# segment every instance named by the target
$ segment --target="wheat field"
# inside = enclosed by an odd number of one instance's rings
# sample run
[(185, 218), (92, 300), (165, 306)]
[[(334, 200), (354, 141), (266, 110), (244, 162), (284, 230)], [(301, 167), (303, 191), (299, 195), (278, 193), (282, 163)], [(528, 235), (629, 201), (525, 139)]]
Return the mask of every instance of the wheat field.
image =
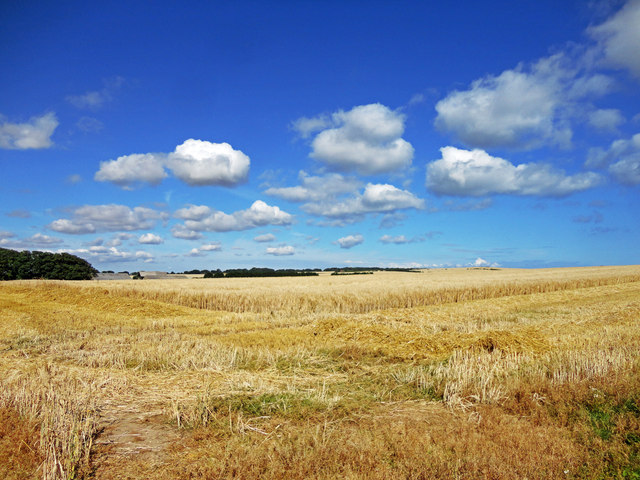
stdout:
[(0, 283), (0, 477), (10, 479), (180, 479), (266, 478), (383, 479), (640, 478), (640, 265), (537, 270), (487, 269), (426, 270), (420, 273), (380, 272), (370, 275), (282, 278), (157, 280), (86, 282), (22, 281)]

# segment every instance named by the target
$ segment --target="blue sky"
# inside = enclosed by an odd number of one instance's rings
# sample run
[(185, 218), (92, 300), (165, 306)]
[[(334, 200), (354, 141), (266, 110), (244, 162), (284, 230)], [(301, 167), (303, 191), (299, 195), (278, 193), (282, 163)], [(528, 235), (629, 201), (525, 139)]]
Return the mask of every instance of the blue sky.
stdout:
[(0, 248), (74, 252), (102, 270), (174, 270), (263, 266), (286, 268), (344, 266), (466, 266), (541, 267), (640, 263), (640, 21), (640, 1), (545, 1), (474, 2), (276, 2), (2, 2), (0, 12)]

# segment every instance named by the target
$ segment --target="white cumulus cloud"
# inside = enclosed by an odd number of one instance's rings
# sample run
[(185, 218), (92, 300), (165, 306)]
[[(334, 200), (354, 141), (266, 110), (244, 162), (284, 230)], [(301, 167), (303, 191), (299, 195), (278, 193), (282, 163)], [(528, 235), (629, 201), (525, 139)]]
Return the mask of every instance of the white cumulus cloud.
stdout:
[(623, 184), (632, 186), (636, 185), (640, 185), (640, 151), (634, 155), (627, 156), (617, 162), (616, 162), (609, 167), (609, 171), (617, 181)]
[(323, 115), (324, 116), (312, 117), (313, 118), (302, 117), (292, 122), (291, 127), (294, 130), (303, 138), (308, 138), (313, 133), (324, 129), (331, 126), (332, 122), (329, 116)]
[(473, 81), (467, 89), (452, 92), (436, 104), (437, 116), (435, 123), (439, 129), (452, 133), (469, 147), (486, 149), (498, 148), (530, 149), (547, 145), (570, 146), (573, 133), (573, 123), (586, 121), (596, 128), (613, 130), (624, 120), (619, 112), (612, 109), (604, 109), (585, 115), (585, 110), (593, 110), (592, 100), (614, 91), (617, 82), (610, 76), (596, 71), (600, 67), (618, 67), (627, 69), (640, 80), (640, 0), (630, 0), (615, 14), (603, 23), (589, 28), (586, 33), (597, 42), (595, 46), (573, 44), (552, 55), (530, 64), (522, 63), (497, 75), (488, 75)]
[(597, 40), (603, 53), (606, 64), (629, 69), (636, 77), (640, 78), (640, 56), (638, 52), (640, 48), (640, 0), (631, 0), (617, 13), (602, 24), (589, 29), (588, 33)]
[(187, 228), (183, 225), (174, 225), (171, 230), (173, 237), (186, 240), (197, 240), (202, 238), (203, 236), (201, 233)]
[(304, 204), (301, 208), (309, 214), (336, 219), (340, 219), (350, 222), (360, 219), (364, 214), (390, 213), (406, 209), (424, 209), (425, 202), (407, 190), (403, 190), (389, 184), (374, 184), (368, 183), (363, 192), (343, 199), (331, 199), (324, 201)]
[(362, 182), (356, 178), (336, 173), (317, 176), (312, 176), (301, 170), (299, 174), (300, 184), (292, 187), (272, 188), (267, 189), (265, 193), (295, 202), (302, 202), (302, 210), (309, 214), (331, 218), (342, 222), (351, 223), (361, 219), (366, 214), (374, 214), (378, 213), (393, 214), (398, 210), (409, 209), (424, 209), (425, 202), (410, 192), (388, 184), (376, 184), (370, 183), (366, 185), (363, 192), (358, 191), (362, 188)]
[(129, 188), (137, 182), (147, 182), (153, 185), (159, 184), (167, 175), (163, 165), (164, 160), (160, 155), (148, 153), (149, 154), (133, 154), (119, 157), (115, 160), (100, 162), (100, 169), (94, 176), (95, 181), (105, 181), (110, 182), (125, 188)]
[(212, 242), (214, 243), (210, 243), (201, 245), (200, 250), (209, 252), (210, 251), (218, 251), (222, 248), (221, 244), (217, 242)]
[(88, 248), (69, 250), (71, 249), (59, 250), (59, 251), (76, 255), (92, 263), (111, 263), (134, 262), (141, 261), (145, 263), (150, 263), (155, 260), (152, 254), (148, 252), (140, 250), (133, 252), (124, 250), (120, 250), (116, 247), (96, 246), (92, 246)]
[(590, 149), (585, 166), (592, 168), (607, 168), (609, 173), (621, 184), (633, 186), (640, 184), (640, 134), (635, 134), (629, 139), (619, 139), (613, 142), (607, 150), (599, 147)]
[(170, 170), (176, 177), (189, 185), (196, 186), (214, 185), (223, 186), (233, 186), (246, 181), (248, 176), (250, 160), (242, 151), (233, 149), (228, 143), (215, 143), (207, 141), (189, 139), (177, 146), (174, 152), (168, 153), (154, 153), (132, 154), (119, 157), (115, 160), (101, 161), (99, 169), (94, 176), (95, 180), (110, 182), (127, 189), (139, 182), (145, 182), (155, 185), (159, 183), (168, 176), (166, 169)]
[(233, 149), (228, 143), (215, 143), (198, 140), (190, 139), (176, 147), (175, 151), (167, 157), (167, 166), (173, 171), (174, 175), (189, 185), (221, 185), (230, 186), (246, 181), (249, 170), (250, 160), (242, 151)]
[(105, 243), (106, 246), (114, 246), (116, 247), (122, 245), (124, 241), (127, 241), (135, 237), (133, 236), (135, 235), (128, 233), (118, 233)]
[(404, 115), (376, 102), (376, 104), (357, 106), (346, 112), (341, 110), (328, 117), (319, 117), (315, 119), (303, 118), (294, 123), (303, 134), (309, 135), (312, 131), (325, 127), (316, 135), (311, 144), (312, 150), (310, 156), (338, 170), (353, 171), (366, 175), (390, 172), (411, 166), (414, 150), (410, 143), (401, 138), (404, 131)]
[(437, 195), (480, 196), (495, 194), (533, 195), (544, 196), (563, 196), (594, 187), (600, 182), (600, 176), (592, 172), (579, 173), (574, 175), (566, 175), (563, 171), (546, 164), (538, 164), (534, 163), (515, 165), (504, 159), (492, 156), (482, 150), (465, 150), (452, 147), (441, 148), (442, 158), (427, 165), (427, 187)]
[(353, 177), (348, 177), (341, 174), (335, 173), (318, 176), (314, 176), (310, 175), (304, 171), (300, 171), (298, 176), (300, 181), (300, 185), (292, 187), (270, 188), (265, 191), (266, 194), (279, 197), (292, 202), (306, 202), (326, 200), (342, 194), (356, 192), (360, 187), (362, 182)]
[(397, 244), (405, 244), (410, 242), (411, 241), (404, 236), (405, 235), (393, 236), (388, 235), (384, 235), (379, 239), (381, 243), (390, 244), (390, 243)]
[(293, 223), (293, 216), (276, 206), (271, 206), (259, 200), (253, 203), (249, 209), (239, 211), (229, 214), (212, 209), (206, 206), (197, 206), (193, 205), (175, 212), (173, 216), (184, 219), (184, 230), (197, 232), (208, 231), (222, 232), (227, 231), (239, 231), (269, 225), (288, 225)]
[(53, 143), (50, 138), (59, 124), (55, 113), (47, 113), (37, 117), (32, 117), (29, 122), (23, 123), (12, 123), (5, 121), (0, 115), (0, 148), (21, 150), (28, 149), (42, 149), (51, 147)]
[(185, 256), (197, 257), (201, 257), (206, 256), (207, 252), (221, 251), (223, 246), (218, 242), (211, 242), (213, 243), (204, 244), (197, 248), (192, 248), (188, 254), (185, 254)]
[(168, 214), (145, 207), (138, 207), (130, 208), (124, 205), (109, 204), (107, 205), (85, 205), (74, 210), (71, 219), (58, 219), (47, 225), (50, 229), (58, 232), (70, 234), (80, 234), (110, 231), (132, 231), (152, 228), (158, 220), (166, 220)]
[(535, 148), (545, 143), (558, 144), (564, 147), (570, 143), (572, 132), (562, 116), (564, 104), (569, 96), (568, 90), (575, 84), (577, 72), (567, 65), (565, 58), (561, 53), (551, 57), (542, 59), (528, 69), (521, 65), (514, 69), (505, 71), (497, 76), (490, 75), (473, 82), (468, 90), (454, 91), (436, 104), (437, 115), (435, 123), (439, 129), (454, 133), (461, 141), (470, 146), (484, 148), (502, 147), (519, 148)]
[(192, 220), (196, 221), (204, 219), (212, 213), (212, 211), (210, 207), (203, 205), (198, 206), (194, 205), (189, 205), (188, 207), (182, 208), (175, 211), (173, 215), (175, 217), (184, 220)]
[(265, 251), (266, 254), (277, 256), (284, 256), (293, 255), (295, 254), (295, 250), (293, 246), (281, 246), (277, 247), (268, 247)]
[(341, 248), (345, 249), (349, 249), (360, 244), (364, 243), (364, 237), (359, 234), (355, 235), (349, 235), (345, 237), (339, 238), (336, 242)]
[(154, 245), (161, 244), (165, 241), (159, 235), (151, 233), (145, 233), (138, 238), (138, 242), (141, 244), (152, 244)]

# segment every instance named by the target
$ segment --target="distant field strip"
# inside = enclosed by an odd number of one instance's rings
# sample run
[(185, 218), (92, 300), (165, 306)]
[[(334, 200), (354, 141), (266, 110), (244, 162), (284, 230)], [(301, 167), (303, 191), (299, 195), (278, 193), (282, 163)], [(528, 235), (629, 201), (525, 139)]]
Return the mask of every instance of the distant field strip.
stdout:
[[(96, 287), (119, 297), (137, 297), (200, 309), (241, 313), (247, 312), (264, 313), (278, 312), (288, 314), (311, 313), (338, 313), (357, 314), (386, 309), (407, 308), (538, 293), (543, 293), (640, 281), (640, 267), (631, 266), (585, 272), (579, 269), (564, 270), (553, 279), (539, 277), (538, 271), (533, 275), (527, 271), (507, 271), (506, 275), (501, 271), (454, 271), (447, 275), (425, 271), (421, 274), (382, 272), (375, 275), (372, 281), (363, 281), (361, 277), (340, 277), (336, 280), (324, 277), (313, 277), (290, 279), (204, 279), (170, 282), (143, 281), (137, 284), (123, 283), (106, 286), (102, 284)], [(440, 275), (442, 282), (431, 278)]]

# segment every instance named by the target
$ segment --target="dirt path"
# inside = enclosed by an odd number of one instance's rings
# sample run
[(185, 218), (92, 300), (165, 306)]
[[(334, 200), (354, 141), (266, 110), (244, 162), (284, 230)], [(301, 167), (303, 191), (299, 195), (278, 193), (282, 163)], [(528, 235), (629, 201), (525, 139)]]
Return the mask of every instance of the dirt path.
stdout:
[(157, 477), (157, 473), (167, 459), (167, 450), (169, 446), (174, 445), (180, 440), (180, 433), (178, 429), (167, 423), (167, 419), (161, 408), (141, 410), (137, 404), (121, 404), (106, 407), (103, 411), (103, 417), (101, 422), (104, 426), (94, 442), (94, 446), (91, 453), (91, 465), (87, 477), (98, 479), (132, 479)]
[[(165, 468), (170, 459), (171, 452), (179, 448), (183, 434), (175, 425), (170, 423), (167, 414), (172, 401), (176, 399), (176, 390), (153, 384), (152, 377), (135, 384), (130, 384), (118, 394), (106, 398), (101, 406), (101, 429), (93, 444), (89, 468), (85, 473), (85, 478), (105, 480), (152, 479), (167, 478)], [(185, 385), (182, 395), (186, 396), (193, 391)]]

